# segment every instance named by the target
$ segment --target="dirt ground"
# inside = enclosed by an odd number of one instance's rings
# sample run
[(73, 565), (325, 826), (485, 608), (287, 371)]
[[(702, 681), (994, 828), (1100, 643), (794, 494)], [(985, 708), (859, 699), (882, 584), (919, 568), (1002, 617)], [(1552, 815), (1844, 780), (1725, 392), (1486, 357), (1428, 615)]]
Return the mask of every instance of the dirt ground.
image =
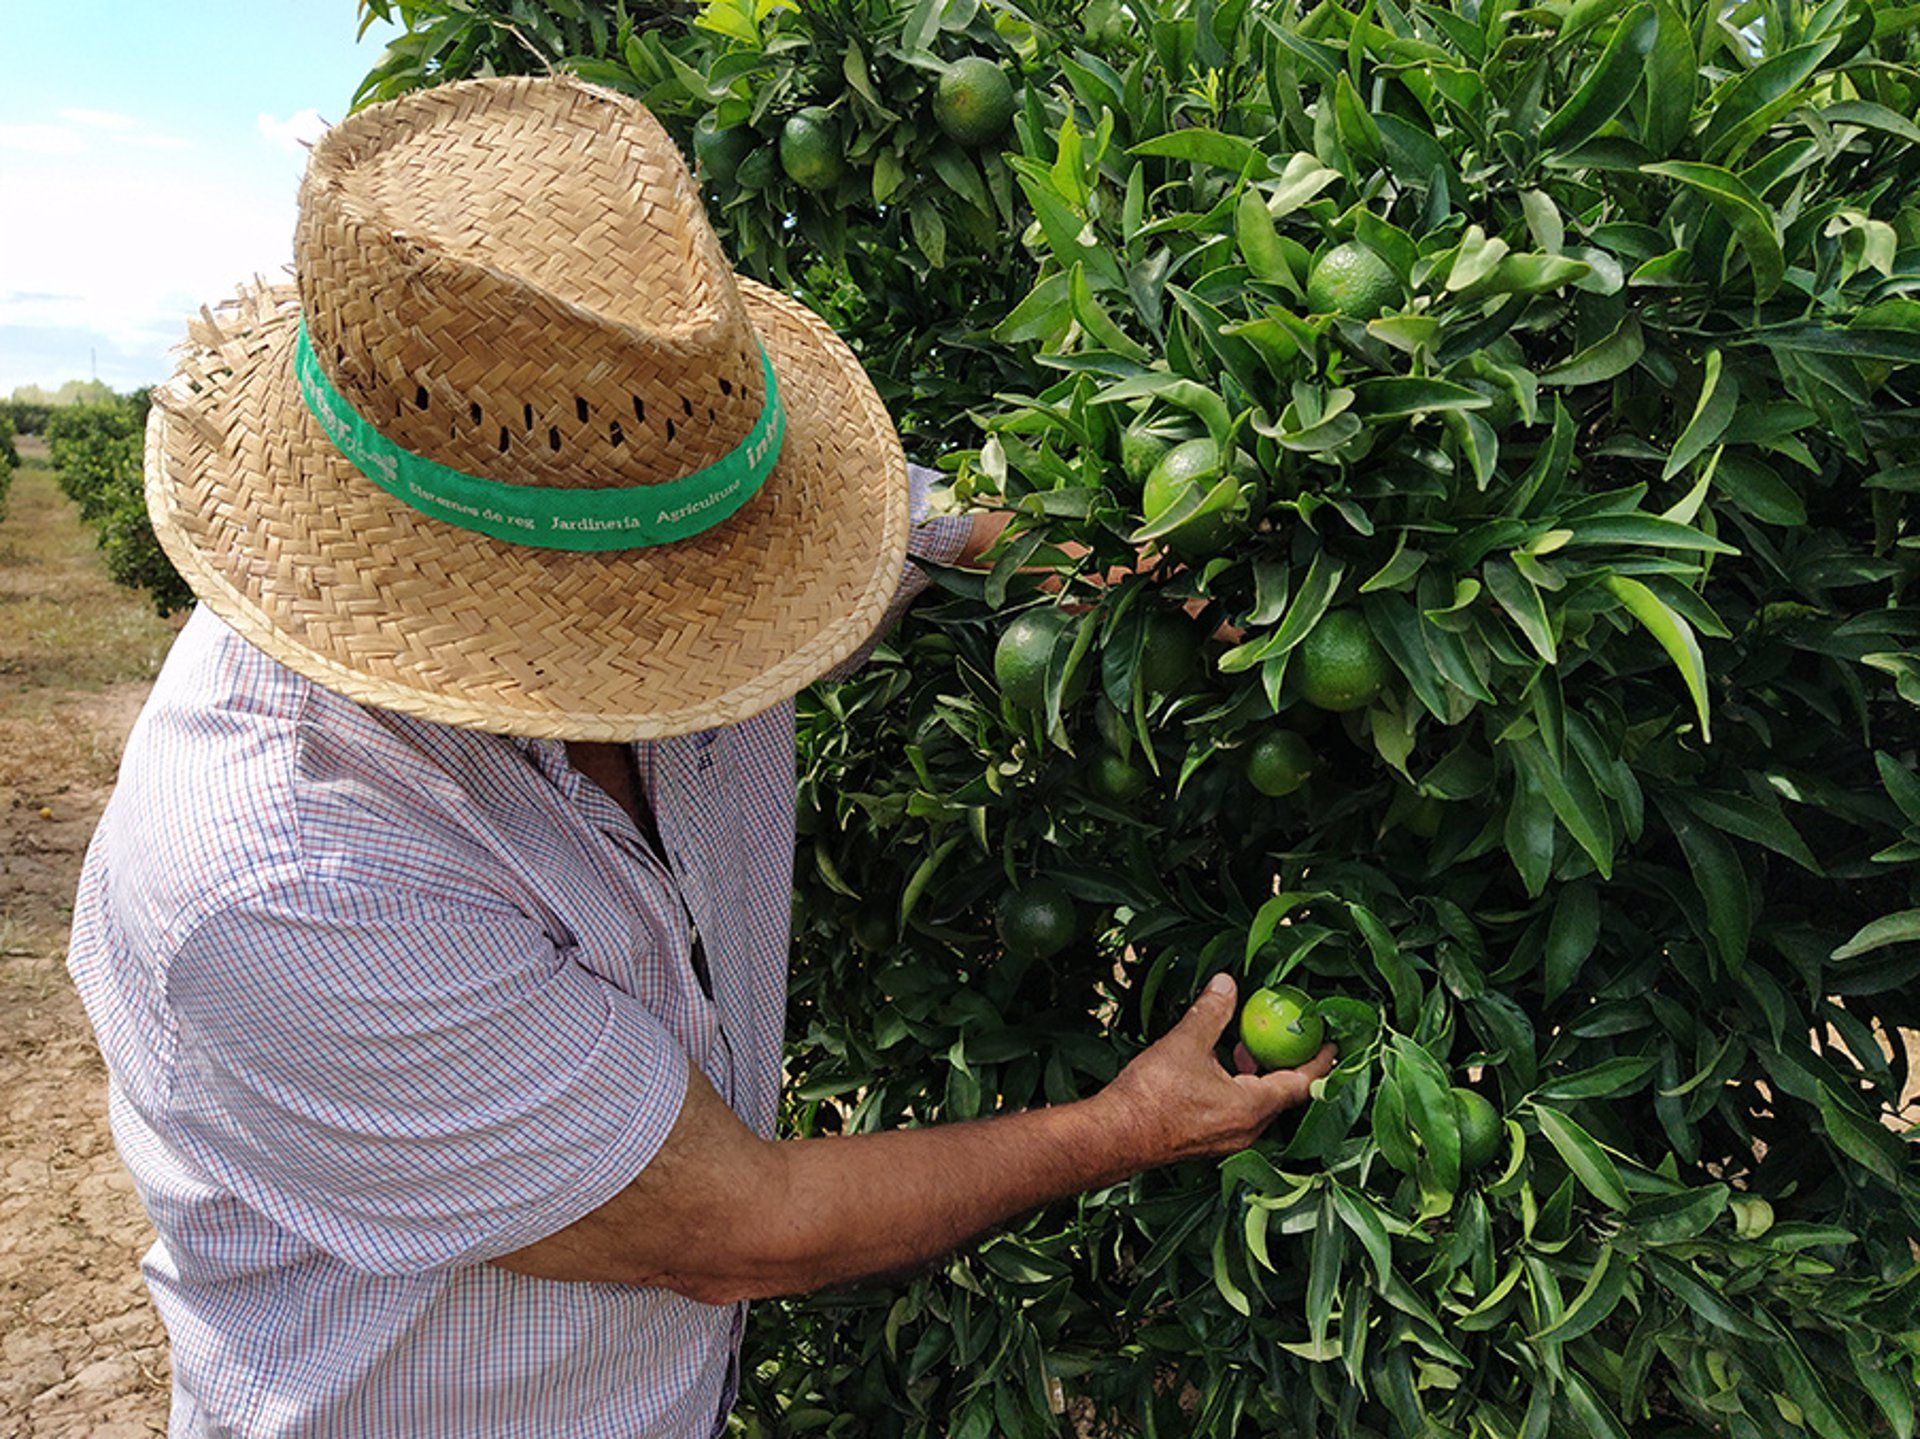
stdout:
[(0, 1175), (0, 1434), (28, 1439), (120, 1439), (165, 1434), (168, 1380), (164, 1336), (136, 1269), (152, 1234), (111, 1142), (105, 1115), (105, 1073), (63, 966), (72, 895), (82, 855), (112, 783), (122, 744), (177, 626), (154, 618), (141, 597), (110, 585), (87, 535), (54, 485), (42, 451), (29, 440), (0, 532), (0, 1017)]

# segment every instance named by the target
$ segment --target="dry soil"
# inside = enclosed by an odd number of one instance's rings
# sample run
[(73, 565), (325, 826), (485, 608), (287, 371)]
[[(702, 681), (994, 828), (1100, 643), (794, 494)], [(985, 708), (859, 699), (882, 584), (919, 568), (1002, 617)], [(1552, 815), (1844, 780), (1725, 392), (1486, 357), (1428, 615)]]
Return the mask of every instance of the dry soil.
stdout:
[(112, 1145), (105, 1118), (103, 1067), (63, 966), (71, 900), (83, 851), (110, 789), (123, 741), (177, 626), (154, 617), (140, 597), (109, 584), (85, 531), (54, 485), (40, 449), (28, 441), (0, 533), (0, 1115), (0, 1395), (0, 1434), (36, 1439), (118, 1439), (165, 1434), (168, 1384), (164, 1335), (138, 1276), (137, 1263), (152, 1234)]

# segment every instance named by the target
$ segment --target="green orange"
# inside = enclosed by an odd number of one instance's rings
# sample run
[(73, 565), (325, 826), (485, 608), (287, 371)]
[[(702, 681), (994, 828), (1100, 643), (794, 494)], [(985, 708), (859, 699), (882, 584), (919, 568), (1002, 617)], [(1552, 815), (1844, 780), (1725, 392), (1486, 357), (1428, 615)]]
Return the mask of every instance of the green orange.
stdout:
[(997, 907), (997, 929), (1008, 955), (1024, 959), (1045, 959), (1057, 954), (1072, 942), (1077, 932), (1077, 918), (1071, 897), (1056, 881), (1040, 876), (1005, 894)]
[(856, 910), (851, 925), (852, 938), (858, 947), (869, 952), (877, 952), (892, 946), (897, 936), (896, 914), (893, 905), (884, 902), (871, 900), (862, 903)]
[[(994, 675), (1002, 696), (1019, 708), (1034, 710), (1044, 708), (1048, 666), (1057, 644), (1072, 622), (1061, 610), (1050, 606), (1024, 611), (1009, 624), (997, 644), (994, 656)], [(1078, 699), (1086, 685), (1090, 667), (1082, 663), (1062, 694), (1063, 707)]]
[(1121, 442), (1121, 460), (1123, 472), (1136, 484), (1143, 486), (1155, 467), (1168, 451), (1188, 437), (1177, 428), (1167, 423), (1139, 422), (1129, 427), (1123, 434)]
[(1478, 1170), (1491, 1161), (1497, 1152), (1505, 1128), (1497, 1110), (1487, 1099), (1474, 1090), (1456, 1086), (1451, 1090), (1460, 1139), (1462, 1173)]
[(750, 127), (743, 125), (720, 128), (710, 112), (696, 124), (693, 134), (694, 151), (702, 175), (709, 183), (724, 187), (732, 185), (740, 164), (752, 150), (757, 138)]
[(1379, 695), (1389, 675), (1389, 661), (1375, 639), (1364, 617), (1354, 609), (1336, 609), (1325, 614), (1299, 647), (1294, 657), (1296, 681), (1301, 695), (1318, 708), (1339, 713), (1364, 707)]
[(1403, 297), (1399, 276), (1385, 260), (1364, 245), (1348, 241), (1319, 256), (1310, 273), (1307, 289), (1310, 308), (1314, 314), (1335, 314), (1358, 320), (1371, 320)]
[(784, 125), (779, 142), (779, 153), (782, 166), (790, 179), (804, 188), (817, 191), (831, 189), (839, 183), (845, 168), (844, 155), (830, 115), (822, 109), (807, 108), (791, 116)]
[(1254, 1060), (1265, 1070), (1296, 1068), (1318, 1054), (1324, 1039), (1324, 1023), (1307, 994), (1296, 986), (1283, 984), (1256, 990), (1244, 1003), (1240, 1019), (1240, 1040)]
[(1198, 626), (1182, 611), (1159, 609), (1152, 612), (1145, 621), (1137, 672), (1140, 683), (1148, 694), (1173, 695), (1185, 692), (1199, 678), (1202, 638)]
[(1290, 729), (1267, 729), (1249, 745), (1245, 759), (1245, 768), (1248, 781), (1260, 793), (1273, 797), (1285, 796), (1300, 788), (1313, 773), (1317, 765), (1317, 758), (1308, 741)]
[(1216, 556), (1247, 528), (1255, 512), (1264, 505), (1264, 489), (1259, 472), (1247, 457), (1237, 452), (1231, 458), (1232, 472), (1241, 482), (1217, 495), (1212, 494), (1228, 474), (1228, 463), (1212, 438), (1198, 438), (1173, 446), (1157, 462), (1143, 486), (1142, 513), (1149, 527), (1188, 502), (1195, 491), (1207, 497), (1200, 507), (1159, 538), (1168, 549), (1188, 559)]
[(1104, 749), (1094, 756), (1087, 769), (1086, 782), (1089, 790), (1099, 799), (1116, 806), (1125, 805), (1145, 795), (1152, 786), (1152, 777), (1146, 769), (1114, 751)]
[(1004, 136), (1015, 114), (1014, 92), (1005, 71), (993, 61), (981, 56), (967, 56), (946, 67), (937, 85), (933, 105), (934, 118), (944, 133), (956, 141), (967, 146), (983, 146)]

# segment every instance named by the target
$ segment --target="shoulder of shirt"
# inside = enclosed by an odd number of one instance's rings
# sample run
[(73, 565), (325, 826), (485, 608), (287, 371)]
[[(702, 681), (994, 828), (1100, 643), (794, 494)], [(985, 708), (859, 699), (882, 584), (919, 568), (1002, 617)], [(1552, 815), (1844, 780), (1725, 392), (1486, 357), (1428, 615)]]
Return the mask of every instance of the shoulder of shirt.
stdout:
[(443, 857), (459, 848), (457, 802), (447, 768), (466, 752), (509, 744), (495, 736), (471, 735), (367, 709), (332, 693), (277, 664), (203, 610), (183, 630), (127, 746), (119, 785), (102, 824), (101, 847), (116, 907), (164, 944), (178, 943), (220, 913), (263, 901), (278, 891), (324, 883), (350, 889), (447, 896)]

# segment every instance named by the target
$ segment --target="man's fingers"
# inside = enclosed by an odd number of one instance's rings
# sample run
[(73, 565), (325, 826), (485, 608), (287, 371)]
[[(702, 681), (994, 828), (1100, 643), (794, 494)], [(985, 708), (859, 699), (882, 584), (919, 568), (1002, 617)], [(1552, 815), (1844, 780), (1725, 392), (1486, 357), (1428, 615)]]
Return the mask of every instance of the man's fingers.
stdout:
[(1259, 1073), (1259, 1065), (1243, 1043), (1236, 1043), (1234, 1050), (1233, 1057), (1236, 1072), (1245, 1075)]
[(1274, 1071), (1263, 1075), (1246, 1076), (1237, 1081), (1257, 1088), (1264, 1098), (1277, 1108), (1293, 1107), (1306, 1102), (1310, 1097), (1311, 1085), (1331, 1071), (1337, 1058), (1337, 1048), (1330, 1043), (1323, 1046), (1313, 1058), (1299, 1067)]
[(1211, 1052), (1235, 1013), (1236, 986), (1232, 976), (1223, 972), (1214, 976), (1186, 1014), (1169, 1033), (1203, 1052)]

